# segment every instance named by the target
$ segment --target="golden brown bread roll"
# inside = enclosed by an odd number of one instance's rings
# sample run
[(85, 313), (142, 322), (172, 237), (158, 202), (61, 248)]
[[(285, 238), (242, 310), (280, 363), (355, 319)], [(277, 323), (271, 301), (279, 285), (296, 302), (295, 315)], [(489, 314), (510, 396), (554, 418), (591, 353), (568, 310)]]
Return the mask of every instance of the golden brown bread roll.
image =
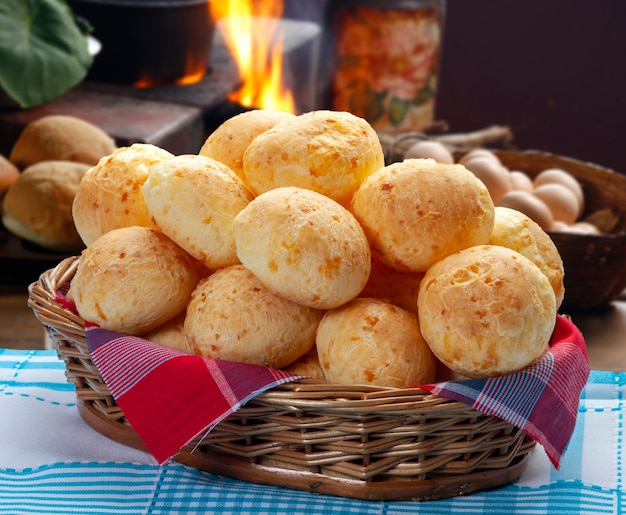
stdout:
[(490, 238), (489, 244), (507, 247), (520, 253), (535, 263), (548, 278), (555, 294), (557, 309), (561, 304), (565, 295), (564, 280), (564, 266), (558, 249), (548, 234), (535, 222), (522, 212), (509, 208), (496, 206), (494, 228)]
[(494, 206), (488, 191), (484, 184), (462, 165), (438, 163), (432, 159), (408, 159), (402, 162), (389, 165), (368, 177), (354, 195), (351, 209), (363, 227), (373, 250), (382, 262), (400, 271), (424, 272), (438, 260), (461, 249), (487, 243), (493, 228)]
[(232, 226), (235, 216), (253, 199), (252, 195), (232, 170), (222, 163), (208, 157), (197, 155), (181, 155), (156, 164), (150, 167), (148, 177), (143, 186), (144, 197), (150, 216), (160, 229), (189, 253), (210, 269), (217, 269), (238, 263)]
[(418, 300), (418, 312), (422, 334), (437, 357), (451, 370), (467, 377), (490, 377), (519, 371), (541, 357), (547, 349), (556, 319), (556, 306), (554, 292), (547, 278), (535, 264), (514, 250), (496, 245), (481, 245), (462, 250), (439, 261), (427, 271), (421, 285)]
[(42, 161), (26, 168), (11, 185), (4, 197), (2, 219), (4, 226), (12, 233), (26, 240), (48, 249), (62, 251), (77, 251), (85, 247), (75, 228), (72, 215), (72, 204), (81, 179), (90, 166), (86, 164), (67, 161)]
[(347, 207), (354, 192), (366, 177), (384, 165), (384, 154), (377, 134), (366, 121), (350, 113), (319, 110), (306, 113), (281, 122), (258, 136), (251, 142), (244, 154), (243, 161), (245, 181), (251, 191), (256, 195), (278, 187), (293, 186), (314, 190), (335, 200)]
[(283, 111), (264, 109), (255, 109), (257, 110), (246, 111), (228, 119), (219, 126), (214, 132), (209, 135), (200, 149), (199, 154), (212, 158), (225, 164), (235, 172), (240, 178), (244, 180), (243, 163), (243, 156), (247, 148), (255, 137), (271, 128), (279, 122), (291, 118), (295, 118), (294, 114)]
[(343, 384), (368, 384), (401, 388), (434, 382), (438, 363), (429, 347), (422, 337), (417, 316), (398, 307), (378, 299), (357, 298), (344, 305), (325, 313), (318, 327), (316, 343), (320, 364), (328, 381)]
[(0, 154), (0, 197), (3, 195), (18, 177), (20, 173), (18, 168), (10, 161), (4, 156)]
[(128, 147), (121, 147), (111, 154), (103, 158), (85, 174), (76, 193), (73, 208), (73, 215), (76, 227), (85, 245), (89, 245), (98, 238), (110, 230), (135, 225), (155, 228), (156, 224), (151, 219), (145, 201), (142, 188), (148, 176), (149, 168), (156, 163), (175, 157), (170, 153), (159, 147), (149, 144), (136, 143)]
[(314, 191), (295, 187), (284, 187), (271, 190), (258, 196), (236, 216), (234, 223), (234, 233), (237, 255), (243, 265), (250, 270), (273, 292), (294, 302), (316, 308), (326, 309), (338, 306), (357, 296), (366, 284), (371, 268), (371, 254), (365, 234), (352, 214), (338, 203)]
[(184, 310), (198, 281), (197, 268), (195, 260), (158, 229), (136, 226), (131, 226), (109, 231), (96, 240), (83, 251), (68, 293), (69, 298), (73, 300), (81, 317), (106, 329), (126, 334), (139, 335), (144, 334), (160, 326)]
[(218, 270), (208, 278), (200, 280), (193, 293), (187, 309), (184, 329), (188, 339), (196, 353), (210, 358), (249, 363), (281, 369), (308, 352), (314, 344), (315, 332), (321, 316), (320, 310), (302, 306), (273, 294), (248, 270), (240, 264)]
[(47, 115), (31, 122), (23, 129), (13, 146), (10, 156), (10, 160), (21, 169), (41, 161), (58, 160), (71, 161), (94, 165), (103, 157), (112, 153), (117, 147), (115, 141), (104, 130), (88, 121), (70, 115)]

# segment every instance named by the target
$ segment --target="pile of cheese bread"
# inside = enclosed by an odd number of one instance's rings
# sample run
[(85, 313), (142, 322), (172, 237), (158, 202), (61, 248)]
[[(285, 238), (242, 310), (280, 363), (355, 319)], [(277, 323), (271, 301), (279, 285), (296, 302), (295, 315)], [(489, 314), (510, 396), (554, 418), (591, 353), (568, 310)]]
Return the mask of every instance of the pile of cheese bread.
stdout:
[(85, 171), (78, 184), (72, 206), (73, 224), (85, 247), (68, 293), (83, 318), (115, 332), (144, 336), (152, 341), (213, 358), (240, 361), (293, 371), (330, 382), (405, 387), (455, 377), (487, 377), (519, 371), (540, 358), (547, 349), (563, 295), (563, 264), (554, 243), (538, 224), (518, 210), (495, 206), (486, 185), (464, 166), (415, 157), (386, 166), (378, 135), (365, 120), (346, 112), (320, 110), (297, 115), (267, 110), (251, 110), (227, 120), (208, 137), (197, 155), (175, 155), (154, 145), (138, 144), (114, 149)]

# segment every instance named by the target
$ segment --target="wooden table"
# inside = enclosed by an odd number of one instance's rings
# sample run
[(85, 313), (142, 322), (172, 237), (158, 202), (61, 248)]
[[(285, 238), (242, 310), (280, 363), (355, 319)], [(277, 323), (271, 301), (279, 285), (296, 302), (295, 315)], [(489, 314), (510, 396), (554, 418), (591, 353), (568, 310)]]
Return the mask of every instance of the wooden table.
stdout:
[(45, 332), (40, 323), (35, 317), (32, 310), (27, 306), (28, 296), (26, 287), (14, 285), (0, 285), (0, 347), (21, 349), (25, 350), (45, 348)]
[(590, 367), (595, 370), (607, 370), (619, 372), (626, 371), (626, 300), (618, 300), (610, 305), (596, 311), (573, 314), (572, 319), (582, 332), (586, 340), (589, 358)]

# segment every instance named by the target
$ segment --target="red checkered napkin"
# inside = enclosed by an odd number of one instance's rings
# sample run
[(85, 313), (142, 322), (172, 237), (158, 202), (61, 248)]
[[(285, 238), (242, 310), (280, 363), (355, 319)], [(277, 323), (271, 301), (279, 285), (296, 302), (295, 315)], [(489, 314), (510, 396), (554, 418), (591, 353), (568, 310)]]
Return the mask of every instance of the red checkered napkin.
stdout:
[[(254, 365), (210, 359), (174, 350), (137, 337), (125, 336), (86, 323), (86, 338), (93, 360), (119, 406), (148, 449), (160, 463), (164, 463), (195, 438), (208, 432), (218, 423), (255, 396), (277, 385), (301, 378), (281, 371)], [(520, 428), (544, 447), (551, 461), (557, 468), (573, 432), (576, 420), (580, 395), (590, 373), (583, 336), (571, 321), (559, 315), (549, 350), (537, 363), (518, 373), (487, 379), (446, 382), (421, 386), (437, 395), (465, 403), (486, 414), (498, 417)], [(61, 292), (57, 299), (71, 309)]]
[(147, 448), (161, 464), (171, 458), (183, 447), (198, 436), (205, 433), (256, 395), (278, 385), (301, 377), (261, 366), (211, 359), (185, 353), (135, 337), (122, 335), (102, 329), (94, 325), (86, 324), (86, 338), (92, 359), (120, 408)]
[(586, 348), (583, 336), (576, 326), (566, 318), (558, 316), (549, 351), (536, 363), (517, 373), (486, 379), (444, 382), (422, 387), (439, 396), (465, 403), (483, 413), (498, 417), (525, 431), (528, 435), (543, 446), (553, 465), (557, 468), (573, 432), (577, 417), (580, 395), (590, 373)]

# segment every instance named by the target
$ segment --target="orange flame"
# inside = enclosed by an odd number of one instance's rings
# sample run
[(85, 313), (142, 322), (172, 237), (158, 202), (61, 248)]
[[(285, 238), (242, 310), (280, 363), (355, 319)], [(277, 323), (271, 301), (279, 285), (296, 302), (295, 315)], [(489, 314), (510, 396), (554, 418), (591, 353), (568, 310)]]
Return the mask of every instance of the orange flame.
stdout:
[(280, 20), (283, 10), (282, 0), (268, 1), (240, 0), (224, 0), (222, 1), (210, 1), (212, 15), (221, 28), (225, 42), (237, 65), (243, 83), (241, 87), (229, 95), (229, 99), (245, 107), (280, 110), (295, 113), (295, 103), (292, 92), (284, 86), (283, 39), (280, 29)]

